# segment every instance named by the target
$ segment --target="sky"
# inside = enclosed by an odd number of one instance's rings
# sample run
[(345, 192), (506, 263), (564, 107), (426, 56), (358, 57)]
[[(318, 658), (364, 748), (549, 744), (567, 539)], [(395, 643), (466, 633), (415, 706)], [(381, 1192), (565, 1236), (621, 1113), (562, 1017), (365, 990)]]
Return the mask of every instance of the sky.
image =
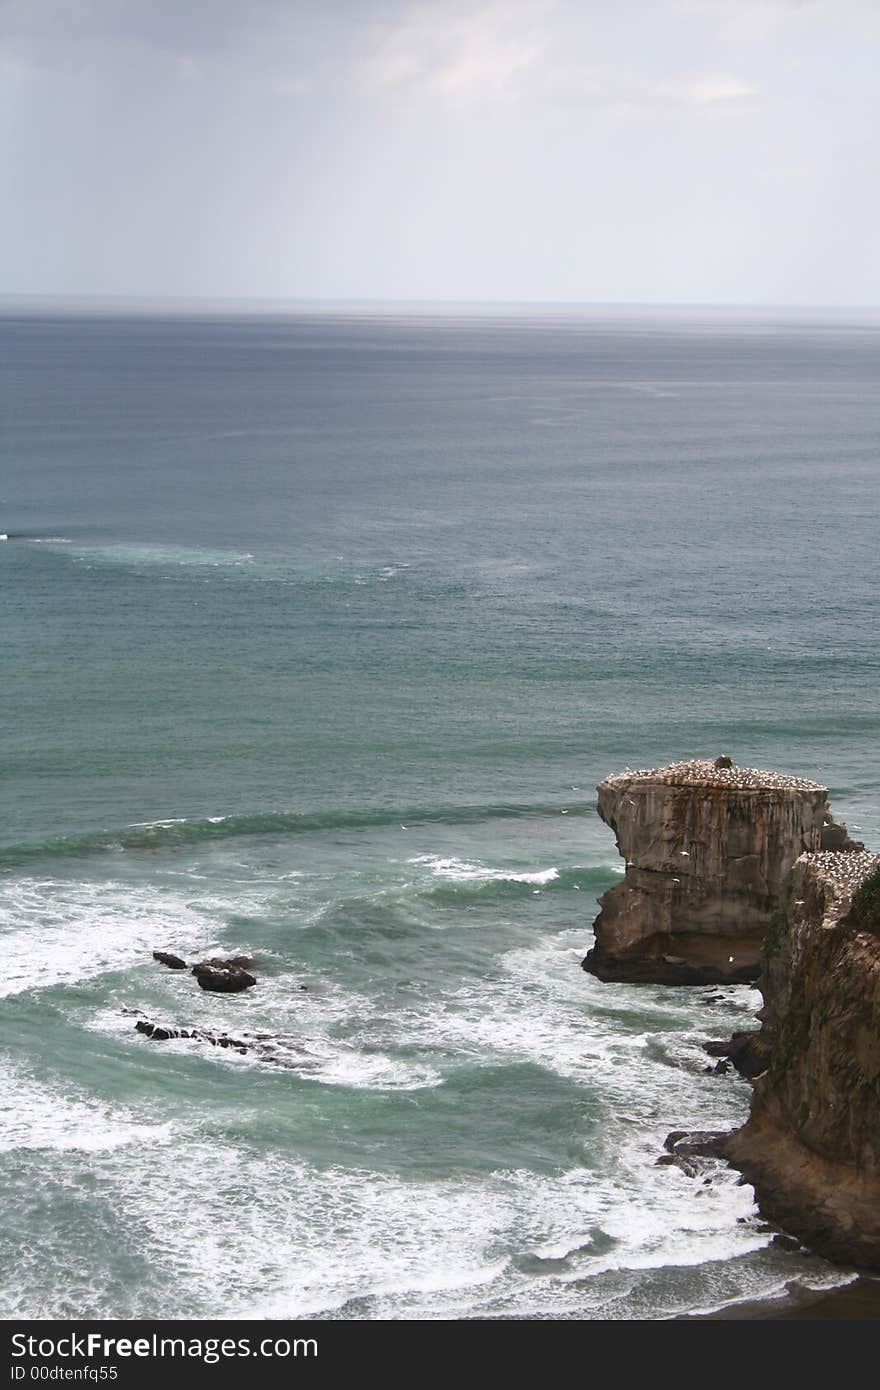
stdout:
[(880, 214), (879, 0), (0, 0), (0, 293), (164, 297), (749, 304), (880, 305), (880, 258), (874, 253)]

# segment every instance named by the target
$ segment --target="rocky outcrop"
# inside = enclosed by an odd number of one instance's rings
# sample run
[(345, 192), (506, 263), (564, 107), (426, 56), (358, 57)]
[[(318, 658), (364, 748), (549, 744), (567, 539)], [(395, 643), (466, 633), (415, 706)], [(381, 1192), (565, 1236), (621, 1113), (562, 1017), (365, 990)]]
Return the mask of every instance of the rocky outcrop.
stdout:
[(751, 1080), (765, 1071), (769, 1062), (770, 1044), (760, 1029), (734, 1033), (729, 1041), (712, 1041), (705, 1044), (704, 1049), (708, 1054), (723, 1059), (714, 1070), (722, 1074), (729, 1070), (731, 1065), (741, 1076)]
[(812, 781), (761, 770), (735, 767), (725, 758), (678, 763), (665, 768), (622, 773), (605, 779), (598, 787), (598, 814), (613, 830), (626, 865), (624, 880), (603, 895), (595, 924), (596, 942), (583, 967), (603, 980), (687, 984), (753, 981), (758, 974), (763, 937), (791, 866), (804, 851), (818, 850), (829, 815), (826, 787)]
[(254, 1061), (288, 1070), (307, 1071), (316, 1069), (321, 1063), (309, 1050), (296, 1040), (284, 1036), (276, 1037), (266, 1033), (244, 1033), (241, 1037), (199, 1028), (157, 1023), (141, 1015), (140, 1011), (124, 1008), (122, 1013), (136, 1015), (135, 1031), (152, 1042), (182, 1040), (195, 1043), (205, 1043), (217, 1048), (231, 1050), (242, 1055), (250, 1055)]
[(880, 857), (863, 852), (804, 853), (794, 866), (784, 900), (767, 933), (760, 986), (763, 993), (761, 1041), (769, 1057), (765, 1071), (755, 1078), (750, 1118), (726, 1143), (724, 1154), (754, 1186), (761, 1211), (827, 1257), (866, 1268), (880, 1269)]
[(253, 960), (245, 955), (239, 955), (227, 958), (214, 957), (192, 965), (192, 974), (198, 975), (212, 969), (227, 970), (239, 970), (250, 971), (253, 965)]
[(232, 1048), (243, 1054), (248, 1050), (248, 1045), (242, 1040), (231, 1037), (225, 1034), (216, 1034), (205, 1030), (181, 1028), (157, 1024), (145, 1019), (139, 1019), (135, 1025), (135, 1030), (153, 1041), (165, 1041), (179, 1039), (202, 1041), (223, 1048)]
[[(252, 959), (244, 954), (227, 958), (214, 957), (194, 964), (190, 969), (201, 988), (207, 991), (229, 993), (238, 993), (257, 984), (256, 978), (249, 973), (253, 963)], [(186, 960), (172, 953), (154, 950), (152, 958), (174, 970), (187, 969)]]
[(205, 965), (194, 970), (198, 984), (203, 990), (215, 992), (234, 993), (240, 992), (255, 985), (256, 981), (255, 977), (245, 970), (237, 968), (216, 968)]
[(689, 1176), (695, 1177), (707, 1171), (706, 1166), (700, 1160), (716, 1160), (724, 1156), (724, 1146), (731, 1136), (725, 1131), (692, 1131), (676, 1130), (667, 1135), (664, 1145), (665, 1153), (655, 1161), (655, 1166), (676, 1166)]
[(829, 811), (826, 815), (821, 834), (820, 849), (824, 851), (865, 851), (865, 843), (853, 840), (849, 837), (848, 828), (845, 822), (837, 821)]

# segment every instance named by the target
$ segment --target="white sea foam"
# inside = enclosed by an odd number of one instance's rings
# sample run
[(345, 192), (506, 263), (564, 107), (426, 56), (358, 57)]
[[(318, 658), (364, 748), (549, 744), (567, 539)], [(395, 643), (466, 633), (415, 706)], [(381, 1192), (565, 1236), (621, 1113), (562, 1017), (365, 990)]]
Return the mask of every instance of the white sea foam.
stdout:
[(57, 1093), (31, 1075), (20, 1072), (10, 1058), (4, 1057), (0, 1066), (0, 1152), (27, 1150), (79, 1151), (87, 1153), (104, 1153), (132, 1143), (160, 1144), (171, 1136), (171, 1123), (139, 1123), (126, 1107), (103, 1104), (89, 1097)]
[(357, 1046), (329, 1045), (326, 1040), (317, 1046), (313, 1043), (308, 1052), (317, 1060), (305, 1079), (329, 1085), (335, 1085), (357, 1089), (391, 1091), (415, 1091), (433, 1088), (442, 1084), (444, 1078), (440, 1071), (428, 1065), (398, 1059), (386, 1054), (365, 1052)]
[[(186, 1054), (196, 1052), (219, 1067), (250, 1068), (270, 1073), (288, 1069), (310, 1082), (356, 1090), (413, 1091), (442, 1086), (445, 1075), (435, 1066), (417, 1056), (400, 1056), (400, 1033), (419, 1026), (405, 1010), (392, 1018), (378, 1016), (372, 999), (324, 980), (302, 992), (300, 973), (289, 974), (282, 959), (266, 951), (260, 951), (259, 989), (234, 998), (232, 1018), (227, 1010), (221, 1024), (243, 1040), (249, 1049), (244, 1055), (198, 1039), (172, 1039), (162, 1043), (163, 1052)], [(215, 1034), (218, 1030), (217, 996), (192, 988), (182, 995), (176, 991), (165, 1003), (167, 1014), (151, 1012), (152, 1020)], [(136, 1033), (133, 1016), (112, 1003), (95, 1009), (86, 1026), (134, 1047), (153, 1046)], [(155, 980), (176, 984), (179, 977), (160, 972)], [(280, 973), (264, 973), (263, 967), (271, 962)]]
[(173, 818), (165, 818), (142, 822), (129, 823), (128, 828), (152, 828), (165, 827), (177, 824), (183, 824), (187, 822), (187, 817), (175, 817)]
[[(151, 1249), (162, 1250), (163, 1281), (148, 1303), (140, 1298), (142, 1316), (176, 1313), (196, 1305), (210, 1317), (299, 1317), (339, 1310), (358, 1298), (371, 1300), (356, 1316), (443, 1318), (483, 1306), (492, 1314), (515, 1304), (553, 1316), (579, 1307), (583, 1316), (628, 1316), (613, 1305), (622, 1274), (628, 1289), (639, 1279), (638, 1271), (735, 1259), (761, 1248), (768, 1238), (734, 1217), (750, 1212), (749, 1192), (732, 1181), (696, 1197), (692, 1180), (664, 1169), (667, 1187), (662, 1204), (639, 1188), (627, 1164), (607, 1177), (574, 1169), (552, 1176), (521, 1169), (443, 1178), (407, 1178), (365, 1168), (313, 1166), (280, 1149), (257, 1156), (246, 1146), (181, 1131), (176, 1127), (174, 1146), (140, 1145), (112, 1151), (101, 1166), (105, 1199)], [(45, 1258), (27, 1310), (33, 1315), (52, 1307), (52, 1279), (68, 1276)], [(194, 1220), (206, 1194), (235, 1210), (235, 1222)], [(540, 1281), (520, 1266), (524, 1255), (554, 1264)], [(100, 1292), (106, 1311), (120, 1315), (117, 1288)]]
[(665, 1133), (673, 1127), (729, 1128), (742, 1122), (748, 1102), (748, 1084), (731, 1078), (723, 1088), (706, 1072), (702, 1041), (719, 1028), (749, 1027), (761, 997), (747, 987), (730, 988), (724, 1018), (707, 1006), (703, 1025), (696, 1006), (686, 993), (662, 987), (618, 986), (611, 992), (578, 969), (585, 945), (583, 931), (574, 930), (537, 940), (533, 945), (508, 951), (491, 974), (479, 982), (467, 981), (433, 1003), (429, 1025), (431, 1040), (457, 1053), (500, 1063), (529, 1062), (576, 1082), (594, 1085), (607, 1104), (652, 1126), (651, 1140), (657, 1153)]
[(0, 939), (4, 960), (0, 996), (14, 995), (28, 989), (73, 983), (149, 960), (154, 949), (167, 946), (186, 951), (215, 940), (217, 924), (207, 913), (195, 910), (178, 894), (140, 884), (136, 889), (124, 883), (21, 878), (7, 883), (0, 899)]
[[(759, 1257), (769, 1238), (755, 1224), (752, 1193), (719, 1163), (707, 1162), (708, 1185), (654, 1163), (666, 1131), (676, 1125), (727, 1123), (745, 1107), (737, 1087), (704, 1077), (682, 1059), (682, 1022), (699, 1011), (680, 991), (619, 989), (597, 1001), (575, 964), (581, 933), (572, 932), (508, 952), (486, 978), (442, 991), (423, 1006), (379, 1014), (376, 998), (327, 979), (316, 992), (295, 996), (289, 979), (269, 975), (239, 1013), (249, 1028), (286, 1022), (310, 1069), (289, 1076), (292, 1088), (305, 1080), (360, 1089), (413, 1090), (442, 1082), (441, 1064), (394, 1054), (403, 1045), (453, 1050), (459, 1067), (528, 1062), (573, 1077), (595, 1092), (602, 1124), (594, 1146), (564, 1172), (476, 1169), (440, 1178), (407, 1167), (407, 1139), (402, 1131), (398, 1162), (357, 1166), (312, 1164), (285, 1142), (273, 1143), (274, 1106), (260, 1109), (261, 1143), (202, 1131), (211, 1109), (168, 1099), (175, 1144), (130, 1142), (151, 1118), (116, 1110), (57, 1111), (63, 1123), (44, 1132), (50, 1141), (64, 1129), (102, 1154), (101, 1198), (139, 1242), (162, 1252), (163, 1280), (133, 1293), (133, 1308), (121, 1306), (119, 1289), (94, 1261), (90, 1313), (151, 1316), (298, 1317), (317, 1315), (429, 1319), (460, 1316), (651, 1317), (773, 1291), (780, 1274)], [(51, 1314), (70, 1276), (61, 1254), (55, 1260), (51, 1244), (27, 1283), (17, 1288), (18, 1315)], [(235, 1208), (236, 1221), (217, 1224), (193, 1219), (205, 1195)], [(136, 1037), (130, 1020), (108, 1010), (95, 1024), (126, 1033), (132, 1046), (152, 1046)], [(210, 1020), (217, 1003), (196, 991), (186, 999), (196, 1024)], [(262, 1065), (206, 1046), (200, 1054), (226, 1068)], [(752, 993), (731, 991), (730, 1008), (746, 1010)], [(243, 1091), (242, 1135), (250, 1135), (247, 1091)], [(280, 1117), (296, 1102), (279, 1091)], [(43, 1117), (54, 1114), (55, 1098), (41, 1099)], [(193, 1044), (162, 1044), (172, 1056)], [(43, 1118), (30, 1131), (40, 1148)], [(658, 1041), (669, 1047), (665, 1057), (650, 1050)]]
[[(654, 1162), (672, 1127), (727, 1127), (743, 1118), (747, 1086), (703, 1075), (700, 1042), (714, 1028), (746, 1021), (755, 992), (731, 988), (701, 1024), (697, 995), (658, 987), (601, 987), (577, 968), (586, 943), (581, 929), (542, 935), (501, 955), (483, 975), (439, 980), (424, 1001), (396, 1008), (382, 990), (354, 987), (335, 971), (310, 968), (310, 991), (302, 994), (288, 958), (276, 955), (256, 990), (232, 1002), (236, 1030), (272, 1033), (281, 1065), (184, 1040), (154, 1045), (136, 1035), (132, 1018), (105, 1002), (86, 1024), (125, 1043), (124, 1057), (161, 1048), (171, 1069), (192, 1053), (224, 1070), (241, 1106), (241, 1135), (235, 1138), (235, 1107), (218, 1131), (212, 1105), (173, 1086), (166, 1095), (167, 1118), (43, 1088), (16, 1143), (38, 1154), (70, 1146), (85, 1164), (100, 1156), (99, 1196), (120, 1228), (161, 1254), (163, 1278), (122, 1292), (98, 1254), (90, 1261), (89, 1315), (284, 1317), (331, 1315), (422, 1319), (466, 1316), (653, 1317), (772, 1291), (780, 1276), (762, 1252), (769, 1237), (754, 1222), (753, 1194), (719, 1163), (707, 1165), (708, 1185)], [(457, 1071), (528, 1064), (578, 1084), (599, 1118), (595, 1135), (564, 1172), (464, 1169), (444, 1178), (412, 1162), (405, 1128), (392, 1154), (329, 1167), (305, 1158), (315, 1122), (302, 1084), (412, 1094), (413, 1106), (438, 1103), (416, 1095), (453, 1082)], [(18, 881), (4, 941), (33, 983), (76, 978), (141, 961), (157, 943), (203, 947), (223, 911), (256, 910), (267, 885), (242, 879), (193, 902), (175, 888)], [(16, 1315), (51, 1314), (62, 1306), (69, 1284), (69, 1259), (53, 1234), (15, 1286)], [(510, 872), (469, 860), (423, 854), (411, 861), (429, 881), (549, 880), (554, 868)], [(151, 978), (186, 1014), (172, 1020), (217, 1031), (217, 1001), (179, 979), (160, 970)], [(277, 1104), (249, 1110), (248, 1070), (278, 1077)], [(193, 1219), (205, 1195), (235, 1208), (236, 1221), (217, 1224)], [(305, 1146), (297, 1151), (284, 1124), (294, 1117)]]
[(453, 882), (511, 882), (538, 885), (546, 885), (559, 877), (558, 869), (553, 867), (542, 870), (522, 872), (506, 869), (495, 869), (456, 858), (425, 854), (408, 859), (407, 863), (423, 865), (436, 877)]

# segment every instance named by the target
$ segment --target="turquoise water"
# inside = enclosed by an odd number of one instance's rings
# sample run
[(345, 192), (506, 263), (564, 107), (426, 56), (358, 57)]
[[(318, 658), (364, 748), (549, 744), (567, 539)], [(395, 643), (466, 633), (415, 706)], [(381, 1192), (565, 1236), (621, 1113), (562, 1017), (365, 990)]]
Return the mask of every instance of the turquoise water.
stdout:
[[(620, 873), (612, 837), (595, 816), (595, 782), (611, 770), (715, 753), (828, 781), (834, 807), (870, 845), (880, 842), (875, 592), (880, 328), (867, 320), (458, 313), (441, 315), (317, 314), (205, 319), (5, 317), (0, 322), (5, 444), (0, 503), (4, 722), (0, 830), (2, 1162), (6, 1196), (3, 1308), (7, 1316), (660, 1317), (841, 1275), (817, 1259), (771, 1247), (745, 1187), (716, 1165), (695, 1179), (653, 1164), (669, 1128), (733, 1126), (748, 1108), (746, 1083), (706, 1074), (701, 1041), (751, 1022), (755, 992), (603, 985), (580, 971), (598, 896)], [(152, 949), (254, 954), (259, 985), (245, 996), (211, 996), (151, 961)], [(263, 1040), (245, 1056), (186, 1040), (155, 1044), (135, 1032), (135, 1014)]]

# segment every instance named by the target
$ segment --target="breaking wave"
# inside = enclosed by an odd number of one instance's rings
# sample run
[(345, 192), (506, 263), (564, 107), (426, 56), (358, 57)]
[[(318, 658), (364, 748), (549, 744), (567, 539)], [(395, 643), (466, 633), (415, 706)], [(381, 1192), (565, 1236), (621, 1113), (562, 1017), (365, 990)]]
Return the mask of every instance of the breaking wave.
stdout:
[[(12, 867), (48, 857), (79, 858), (97, 854), (195, 845), (207, 841), (266, 835), (291, 835), (335, 829), (363, 829), (399, 825), (403, 828), (420, 824), (472, 824), (491, 820), (559, 816), (562, 808), (557, 805), (537, 805), (503, 803), (487, 805), (402, 808), (381, 808), (359, 811), (292, 812), (281, 811), (188, 818), (169, 818), (117, 828), (19, 843), (0, 848), (0, 867)], [(566, 807), (568, 814), (594, 815), (592, 805)]]

